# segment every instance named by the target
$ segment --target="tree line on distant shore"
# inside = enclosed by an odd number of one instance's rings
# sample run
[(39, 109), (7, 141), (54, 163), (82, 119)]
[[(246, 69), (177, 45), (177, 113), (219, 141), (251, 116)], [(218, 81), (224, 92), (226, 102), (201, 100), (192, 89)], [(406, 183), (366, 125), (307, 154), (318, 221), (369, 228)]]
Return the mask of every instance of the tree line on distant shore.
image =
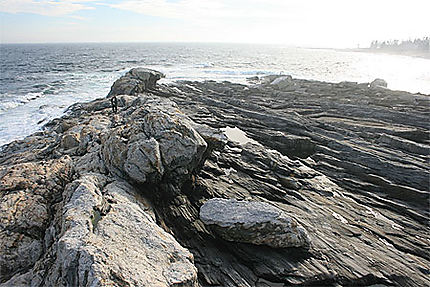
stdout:
[(401, 41), (397, 40), (381, 41), (376, 40), (371, 42), (370, 49), (377, 50), (381, 50), (404, 51), (417, 51), (430, 52), (430, 37), (425, 37), (421, 39), (418, 38), (413, 40), (410, 39)]

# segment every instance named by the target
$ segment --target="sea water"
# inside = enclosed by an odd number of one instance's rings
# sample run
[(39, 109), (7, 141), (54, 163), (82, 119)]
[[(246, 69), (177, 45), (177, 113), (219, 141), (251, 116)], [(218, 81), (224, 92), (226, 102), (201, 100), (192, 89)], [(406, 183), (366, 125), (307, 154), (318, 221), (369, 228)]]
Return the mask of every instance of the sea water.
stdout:
[(430, 94), (430, 60), (403, 56), (341, 51), (326, 49), (311, 49), (264, 45), (228, 44), (136, 43), (95, 44), (0, 44), (1, 69), (0, 78), (0, 146), (13, 140), (22, 138), (38, 130), (51, 119), (60, 116), (70, 104), (106, 96), (113, 82), (133, 67), (146, 67), (164, 72), (167, 77), (160, 82), (170, 82), (180, 80), (214, 80), (246, 83), (247, 77), (271, 74), (289, 74), (296, 78), (311, 79), (334, 82), (346, 81), (369, 82), (376, 78), (386, 79), (389, 88)]

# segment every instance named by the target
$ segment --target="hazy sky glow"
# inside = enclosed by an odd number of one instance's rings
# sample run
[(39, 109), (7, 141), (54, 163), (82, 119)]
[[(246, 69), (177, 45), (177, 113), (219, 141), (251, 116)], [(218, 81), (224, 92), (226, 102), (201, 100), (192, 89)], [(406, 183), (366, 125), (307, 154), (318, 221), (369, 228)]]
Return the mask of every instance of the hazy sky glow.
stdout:
[(368, 45), (373, 39), (403, 39), (430, 36), (429, 20), (430, 0), (248, 0), (127, 0), (123, 1), (111, 0), (0, 0), (1, 43), (80, 42), (141, 42), (145, 41), (162, 42), (229, 42), (268, 43), (320, 47), (352, 47)]

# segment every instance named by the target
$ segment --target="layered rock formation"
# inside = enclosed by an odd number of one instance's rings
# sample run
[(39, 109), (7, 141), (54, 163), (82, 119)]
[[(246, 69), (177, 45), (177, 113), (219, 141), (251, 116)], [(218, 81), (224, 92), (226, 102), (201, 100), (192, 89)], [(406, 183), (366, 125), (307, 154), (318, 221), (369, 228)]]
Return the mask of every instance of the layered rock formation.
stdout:
[[(182, 82), (170, 85), (155, 86), (155, 82), (162, 75), (154, 71), (138, 69), (129, 72), (114, 84), (108, 98), (72, 105), (66, 115), (49, 123), (43, 131), (4, 146), (0, 154), (0, 239), (0, 278), (1, 286), (298, 286), (424, 286), (430, 284), (428, 216), (429, 194), (429, 134), (430, 96), (393, 91), (373, 85), (344, 82), (337, 84), (293, 79), (287, 75), (253, 79), (254, 85), (244, 85), (222, 82)], [(221, 131), (227, 127), (239, 127), (251, 139), (246, 143), (234, 142)], [(117, 97), (119, 113), (112, 113), (110, 97)]]

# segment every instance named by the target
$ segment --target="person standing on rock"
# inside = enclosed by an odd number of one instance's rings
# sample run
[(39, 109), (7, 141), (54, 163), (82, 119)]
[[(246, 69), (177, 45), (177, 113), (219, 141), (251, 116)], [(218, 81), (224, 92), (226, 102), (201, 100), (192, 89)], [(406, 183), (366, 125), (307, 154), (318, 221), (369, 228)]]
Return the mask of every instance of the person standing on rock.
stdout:
[(111, 101), (112, 109), (113, 113), (117, 113), (118, 111), (118, 101), (116, 96), (115, 95), (111, 97)]

